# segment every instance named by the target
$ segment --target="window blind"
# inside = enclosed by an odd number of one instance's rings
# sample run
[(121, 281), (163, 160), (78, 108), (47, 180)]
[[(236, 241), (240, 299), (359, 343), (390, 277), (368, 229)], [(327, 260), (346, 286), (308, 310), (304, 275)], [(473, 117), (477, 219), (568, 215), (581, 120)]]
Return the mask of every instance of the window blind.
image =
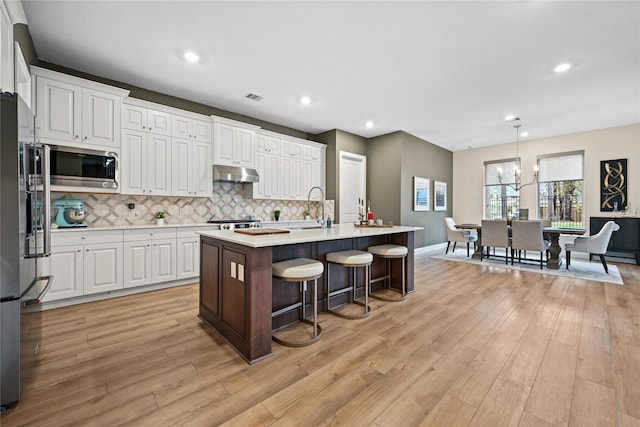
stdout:
[(583, 180), (583, 153), (573, 153), (569, 154), (545, 157), (539, 159), (539, 182), (575, 181), (576, 180)]
[(504, 161), (489, 162), (485, 163), (485, 185), (502, 185), (498, 179), (498, 171), (502, 169), (502, 184), (515, 184), (515, 174), (514, 174), (517, 164), (515, 160), (502, 160)]

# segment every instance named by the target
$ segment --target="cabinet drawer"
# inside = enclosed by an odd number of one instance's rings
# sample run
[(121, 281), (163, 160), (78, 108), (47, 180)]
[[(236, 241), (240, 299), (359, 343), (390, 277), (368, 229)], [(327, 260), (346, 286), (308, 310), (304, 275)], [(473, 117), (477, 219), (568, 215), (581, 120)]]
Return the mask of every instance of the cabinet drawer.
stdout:
[(52, 247), (87, 244), (122, 242), (123, 236), (122, 230), (101, 230), (97, 231), (81, 230), (75, 230), (73, 231), (64, 231), (52, 233)]
[(144, 229), (124, 230), (124, 241), (128, 242), (131, 241), (152, 240), (171, 238), (176, 238), (176, 228), (172, 227), (167, 228), (157, 229)]

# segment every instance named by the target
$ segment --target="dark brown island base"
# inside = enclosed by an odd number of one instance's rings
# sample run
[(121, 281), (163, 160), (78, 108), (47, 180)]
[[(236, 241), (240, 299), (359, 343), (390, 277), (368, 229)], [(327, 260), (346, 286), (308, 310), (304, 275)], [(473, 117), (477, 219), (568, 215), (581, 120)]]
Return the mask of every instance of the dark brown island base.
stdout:
[[(299, 301), (299, 290), (297, 285), (272, 278), (272, 263), (301, 257), (324, 261), (327, 253), (353, 249), (366, 251), (369, 246), (391, 243), (406, 246), (408, 250), (405, 273), (406, 290), (411, 293), (414, 288), (414, 231), (422, 228), (401, 226), (360, 228), (350, 224), (339, 224), (330, 229), (291, 230), (288, 234), (247, 235), (228, 230), (201, 233), (200, 254), (200, 296), (199, 317), (216, 331), (250, 364), (272, 355), (271, 332), (297, 321), (300, 313), (298, 308), (272, 317), (272, 313)], [(330, 292), (349, 287), (353, 284), (353, 270), (332, 264)], [(393, 260), (391, 268), (391, 287), (401, 290), (401, 260)], [(326, 267), (325, 275), (318, 280), (318, 311), (326, 311)], [(371, 277), (375, 278), (386, 275), (384, 261), (375, 257), (371, 269)], [(350, 299), (350, 292), (344, 292), (331, 297), (331, 308), (348, 303)], [(357, 269), (357, 298), (363, 295), (364, 269)], [(306, 292), (306, 313), (311, 313), (312, 292)], [(384, 288), (383, 280), (372, 284), (373, 292)]]

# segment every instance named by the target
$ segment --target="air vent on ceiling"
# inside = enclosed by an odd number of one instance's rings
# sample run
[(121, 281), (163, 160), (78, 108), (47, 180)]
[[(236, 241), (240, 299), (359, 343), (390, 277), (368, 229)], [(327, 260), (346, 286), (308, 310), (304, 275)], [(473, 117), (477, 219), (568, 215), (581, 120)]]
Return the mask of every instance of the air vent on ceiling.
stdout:
[(263, 97), (256, 94), (250, 93), (246, 95), (246, 99), (247, 98), (254, 101), (258, 102), (262, 100), (263, 98)]

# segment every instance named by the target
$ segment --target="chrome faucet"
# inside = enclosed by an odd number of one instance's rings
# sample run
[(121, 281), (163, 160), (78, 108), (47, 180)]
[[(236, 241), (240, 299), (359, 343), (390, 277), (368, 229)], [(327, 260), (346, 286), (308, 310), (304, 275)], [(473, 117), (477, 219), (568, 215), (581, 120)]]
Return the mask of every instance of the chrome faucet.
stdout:
[(311, 202), (310, 197), (313, 190), (316, 189), (320, 190), (322, 197), (322, 218), (318, 221), (321, 225), (324, 230), (326, 226), (325, 215), (325, 196), (324, 192), (321, 187), (317, 186), (313, 186), (310, 190), (308, 194), (308, 198), (307, 209), (310, 213), (311, 206)]

